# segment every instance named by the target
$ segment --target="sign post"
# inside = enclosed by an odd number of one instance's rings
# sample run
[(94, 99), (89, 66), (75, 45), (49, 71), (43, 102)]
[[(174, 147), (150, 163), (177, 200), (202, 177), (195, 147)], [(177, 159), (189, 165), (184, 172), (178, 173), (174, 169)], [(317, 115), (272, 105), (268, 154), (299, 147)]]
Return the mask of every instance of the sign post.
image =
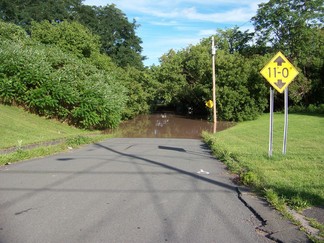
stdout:
[(213, 89), (213, 105), (214, 103), (213, 110), (213, 121), (214, 127), (213, 131), (215, 134), (216, 130), (217, 123), (216, 106), (216, 82), (215, 65), (215, 60), (216, 50), (214, 42), (214, 36), (212, 36), (212, 71)]
[(268, 156), (270, 157), (272, 156), (273, 146), (273, 118), (274, 102), (274, 90), (271, 86), (270, 88), (270, 116), (269, 133), (269, 145)]
[(283, 148), (282, 153), (285, 155), (286, 154), (287, 144), (288, 126), (288, 86), (285, 90), (284, 97), (285, 114), (284, 127), (284, 131)]
[[(282, 92), (285, 91), (285, 121), (284, 130), (283, 149), (282, 153), (286, 154), (287, 139), (288, 131), (288, 86), (294, 79), (298, 75), (298, 71), (296, 69), (282, 53), (278, 52), (264, 67), (260, 72), (263, 77), (280, 93), (284, 93)], [(272, 88), (270, 88), (270, 120), (269, 143), (269, 157), (273, 156), (272, 155), (273, 131), (273, 105), (274, 101), (273, 100), (274, 92)]]

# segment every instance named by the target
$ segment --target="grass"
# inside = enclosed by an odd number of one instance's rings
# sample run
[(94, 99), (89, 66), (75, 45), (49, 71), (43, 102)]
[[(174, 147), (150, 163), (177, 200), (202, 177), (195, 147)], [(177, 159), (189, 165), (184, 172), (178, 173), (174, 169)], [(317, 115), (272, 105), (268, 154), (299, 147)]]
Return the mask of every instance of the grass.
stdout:
[(70, 148), (76, 148), (82, 145), (87, 144), (93, 143), (112, 137), (109, 135), (99, 135), (90, 137), (84, 136), (79, 136), (66, 139), (64, 142), (54, 145), (37, 147), (33, 149), (23, 150), (25, 149), (19, 149), (14, 152), (6, 154), (0, 154), (0, 166), (9, 163), (40, 157), (48, 156), (57, 153), (61, 152), (66, 151)]
[(288, 140), (287, 147), (287, 154), (283, 155), (282, 150), (284, 118), (283, 114), (276, 113), (274, 117), (274, 132), (273, 155), (270, 159), (268, 155), (269, 137), (269, 115), (264, 115), (258, 120), (241, 123), (227, 130), (214, 134), (204, 133), (203, 136), (205, 140), (211, 147), (216, 156), (225, 162), (231, 170), (239, 175), (242, 182), (252, 187), (261, 192), (271, 200), (271, 198), (277, 198), (279, 204), (283, 202), (295, 209), (301, 209), (311, 206), (324, 206), (324, 181), (323, 177), (324, 171), (324, 116), (313, 116), (298, 114), (289, 114)]
[[(29, 113), (20, 108), (0, 104), (0, 149), (5, 149), (15, 147), (17, 151), (5, 154), (0, 154), (0, 165), (4, 164), (32, 158), (45, 156), (63, 151), (68, 149), (68, 147), (77, 147), (83, 144), (87, 144), (99, 141), (112, 136), (111, 134), (103, 135), (98, 131), (89, 131), (75, 128), (55, 120), (52, 120), (37, 116)], [(22, 149), (28, 145), (48, 142), (62, 138), (62, 142), (58, 144), (50, 146), (43, 146), (32, 149)]]
[(1, 138), (0, 143), (0, 149), (8, 148), (10, 147), (17, 146), (20, 140), (22, 146), (29, 144), (42, 142), (57, 139), (71, 137), (78, 135), (84, 134), (89, 134), (90, 132), (86, 130), (77, 129), (66, 124), (62, 124), (61, 122), (44, 118), (27, 112), (20, 108), (10, 106), (0, 105), (0, 134)]

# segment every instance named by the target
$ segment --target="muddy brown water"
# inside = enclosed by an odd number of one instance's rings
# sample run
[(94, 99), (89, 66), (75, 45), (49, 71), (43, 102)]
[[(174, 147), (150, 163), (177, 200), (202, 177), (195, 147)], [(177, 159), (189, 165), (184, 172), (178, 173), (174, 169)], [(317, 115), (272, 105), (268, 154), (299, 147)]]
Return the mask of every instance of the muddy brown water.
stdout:
[[(140, 115), (134, 119), (127, 121), (123, 122), (115, 131), (117, 133), (117, 137), (130, 138), (181, 138), (196, 139), (200, 139), (202, 131), (213, 132), (214, 128), (213, 123), (202, 119), (193, 119), (183, 116), (173, 114), (165, 113), (160, 114)], [(218, 132), (233, 126), (235, 124), (231, 122), (218, 122), (216, 127), (216, 131)]]

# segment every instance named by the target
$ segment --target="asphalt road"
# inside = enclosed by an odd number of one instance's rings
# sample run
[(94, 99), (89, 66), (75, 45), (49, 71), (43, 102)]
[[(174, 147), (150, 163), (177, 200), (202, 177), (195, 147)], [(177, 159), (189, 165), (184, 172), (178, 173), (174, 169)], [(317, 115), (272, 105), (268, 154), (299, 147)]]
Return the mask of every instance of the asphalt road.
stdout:
[(212, 157), (207, 147), (200, 140), (182, 139), (131, 139), (122, 138), (109, 140), (46, 158), (31, 160), (6, 166), (0, 168), (0, 243), (39, 242), (196, 242), (271, 242), (256, 229), (261, 223), (247, 207), (239, 200), (235, 185), (230, 181), (230, 176), (226, 171), (223, 164)]

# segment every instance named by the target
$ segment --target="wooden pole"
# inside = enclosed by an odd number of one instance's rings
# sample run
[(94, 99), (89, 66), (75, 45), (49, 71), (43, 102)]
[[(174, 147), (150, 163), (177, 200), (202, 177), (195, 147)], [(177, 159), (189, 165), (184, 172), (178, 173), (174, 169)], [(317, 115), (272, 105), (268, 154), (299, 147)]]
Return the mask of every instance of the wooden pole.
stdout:
[(212, 38), (212, 71), (213, 89), (213, 105), (214, 103), (213, 110), (213, 115), (214, 129), (214, 133), (216, 133), (217, 120), (216, 107), (216, 81), (215, 64), (215, 60), (216, 50), (214, 42), (214, 35)]

